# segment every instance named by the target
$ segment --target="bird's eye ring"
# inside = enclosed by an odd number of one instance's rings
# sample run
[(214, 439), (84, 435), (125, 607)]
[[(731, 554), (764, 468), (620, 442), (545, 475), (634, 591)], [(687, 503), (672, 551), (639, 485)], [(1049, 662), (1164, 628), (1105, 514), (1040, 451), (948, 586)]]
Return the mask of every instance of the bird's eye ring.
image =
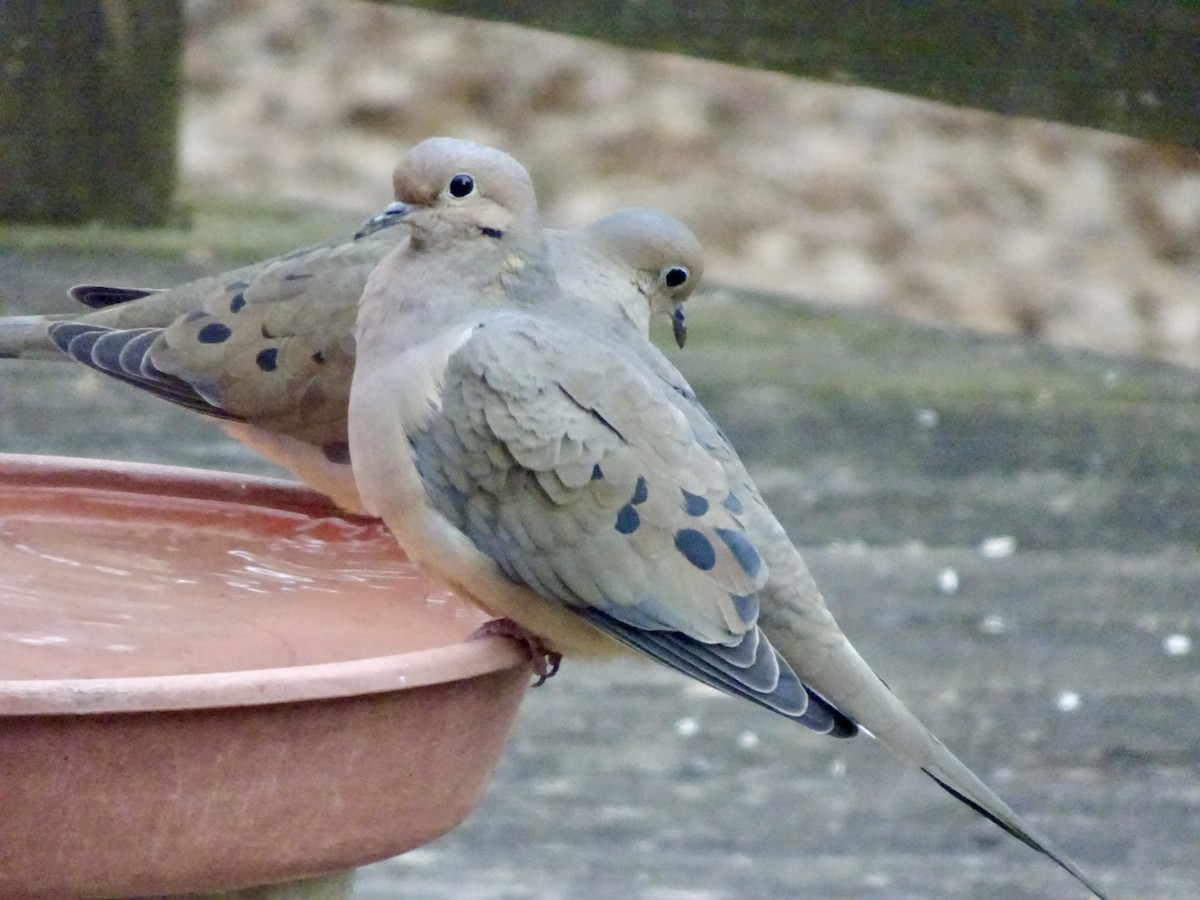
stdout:
[(679, 266), (670, 266), (664, 268), (660, 276), (663, 283), (669, 288), (676, 288), (681, 286), (686, 283), (689, 277), (689, 273), (686, 268)]
[(468, 196), (474, 192), (476, 187), (474, 179), (471, 175), (464, 173), (459, 173), (452, 177), (448, 184), (448, 190), (451, 196), (458, 198), (463, 198)]

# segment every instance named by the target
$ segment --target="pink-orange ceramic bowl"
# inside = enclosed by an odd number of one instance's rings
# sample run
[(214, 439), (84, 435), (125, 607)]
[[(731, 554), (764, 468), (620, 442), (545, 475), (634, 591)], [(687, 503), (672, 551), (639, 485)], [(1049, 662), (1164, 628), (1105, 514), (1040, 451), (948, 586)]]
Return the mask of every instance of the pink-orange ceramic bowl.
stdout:
[(432, 840), (460, 823), (480, 798), (529, 680), (529, 664), (517, 645), (500, 638), (466, 639), (485, 617), (414, 569), (378, 522), (345, 519), (322, 497), (284, 482), (180, 468), (0, 454), (0, 898), (112, 897), (209, 892), (291, 880), (385, 859)]

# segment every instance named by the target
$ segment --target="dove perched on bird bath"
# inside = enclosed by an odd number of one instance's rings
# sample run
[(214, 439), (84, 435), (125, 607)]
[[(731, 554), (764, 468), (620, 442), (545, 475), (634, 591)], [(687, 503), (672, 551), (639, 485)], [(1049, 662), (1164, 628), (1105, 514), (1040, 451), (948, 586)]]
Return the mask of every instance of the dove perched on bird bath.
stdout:
[(862, 728), (1003, 830), (1054, 860), (1100, 898), (1103, 893), (1071, 860), (1018, 816), (909, 712), (854, 650), (829, 612), (798, 552), (762, 499), (732, 447), (677, 371), (638, 330), (598, 314), (559, 283), (544, 236), (529, 175), (511, 156), (467, 142), (441, 138), (419, 143), (397, 166), (396, 199), (410, 206), (407, 237), (372, 272), (361, 299), (357, 330), (357, 359), (350, 399), (349, 439), (354, 471), (364, 505), (383, 518), (409, 556), (461, 593), (530, 635), (547, 653), (609, 658), (623, 645), (715, 687), (789, 718), (819, 733), (849, 738)]

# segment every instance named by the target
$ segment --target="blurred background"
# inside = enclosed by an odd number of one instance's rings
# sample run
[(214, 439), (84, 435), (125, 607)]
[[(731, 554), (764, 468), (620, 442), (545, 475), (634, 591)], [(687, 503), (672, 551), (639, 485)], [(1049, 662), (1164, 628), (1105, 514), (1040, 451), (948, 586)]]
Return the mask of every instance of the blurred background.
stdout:
[(996, 332), (1034, 335), (1052, 342), (1190, 364), (1200, 361), (1200, 163), (1196, 152), (1080, 128), (971, 111), (867, 89), (840, 86), (675, 56), (634, 51), (505, 25), (451, 18), (395, 6), (322, 0), (188, 0), (181, 142), (183, 198), (227, 194), (309, 200), (366, 214), (390, 199), (390, 169), (405, 147), (436, 133), (492, 143), (514, 154), (533, 172), (547, 221), (558, 227), (580, 224), (622, 205), (651, 205), (673, 213), (691, 224), (707, 250), (711, 280)]

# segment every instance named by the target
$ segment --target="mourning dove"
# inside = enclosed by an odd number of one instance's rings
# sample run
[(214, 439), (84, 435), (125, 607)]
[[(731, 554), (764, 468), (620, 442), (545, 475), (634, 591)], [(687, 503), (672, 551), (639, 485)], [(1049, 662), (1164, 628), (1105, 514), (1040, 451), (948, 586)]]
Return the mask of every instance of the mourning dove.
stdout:
[(614, 325), (557, 285), (528, 174), (514, 159), (496, 150), (452, 139), (432, 139), (414, 147), (395, 171), (396, 198), (409, 205), (407, 236), (372, 272), (360, 302), (349, 424), (350, 455), (362, 498), (385, 522), (409, 555), (460, 593), (533, 636), (547, 653), (611, 658), (621, 645), (824, 734), (848, 738), (862, 728), (1010, 834), (1053, 859), (1098, 896), (1104, 895), (1072, 862), (1014, 813), (907, 710), (855, 651), (834, 621), (799, 554), (765, 504), (732, 447), (678, 372), (639, 332)]
[[(164, 291), (86, 285), (71, 289), (72, 296), (96, 310), (82, 317), (27, 317), (0, 321), (0, 348), (9, 347), (11, 356), (67, 355), (108, 375), (196, 411), (220, 418), (229, 434), (293, 473), (350, 512), (363, 513), (349, 465), (346, 424), (358, 299), (371, 269), (399, 239), (405, 206), (394, 202), (352, 236), (295, 251), (274, 259)], [(632, 208), (615, 212), (582, 229), (546, 233), (567, 290), (588, 288), (590, 300), (605, 307), (597, 312), (646, 333), (651, 315), (670, 316), (680, 345), (685, 336), (681, 306), (702, 277), (700, 244), (683, 223), (655, 211)]]

